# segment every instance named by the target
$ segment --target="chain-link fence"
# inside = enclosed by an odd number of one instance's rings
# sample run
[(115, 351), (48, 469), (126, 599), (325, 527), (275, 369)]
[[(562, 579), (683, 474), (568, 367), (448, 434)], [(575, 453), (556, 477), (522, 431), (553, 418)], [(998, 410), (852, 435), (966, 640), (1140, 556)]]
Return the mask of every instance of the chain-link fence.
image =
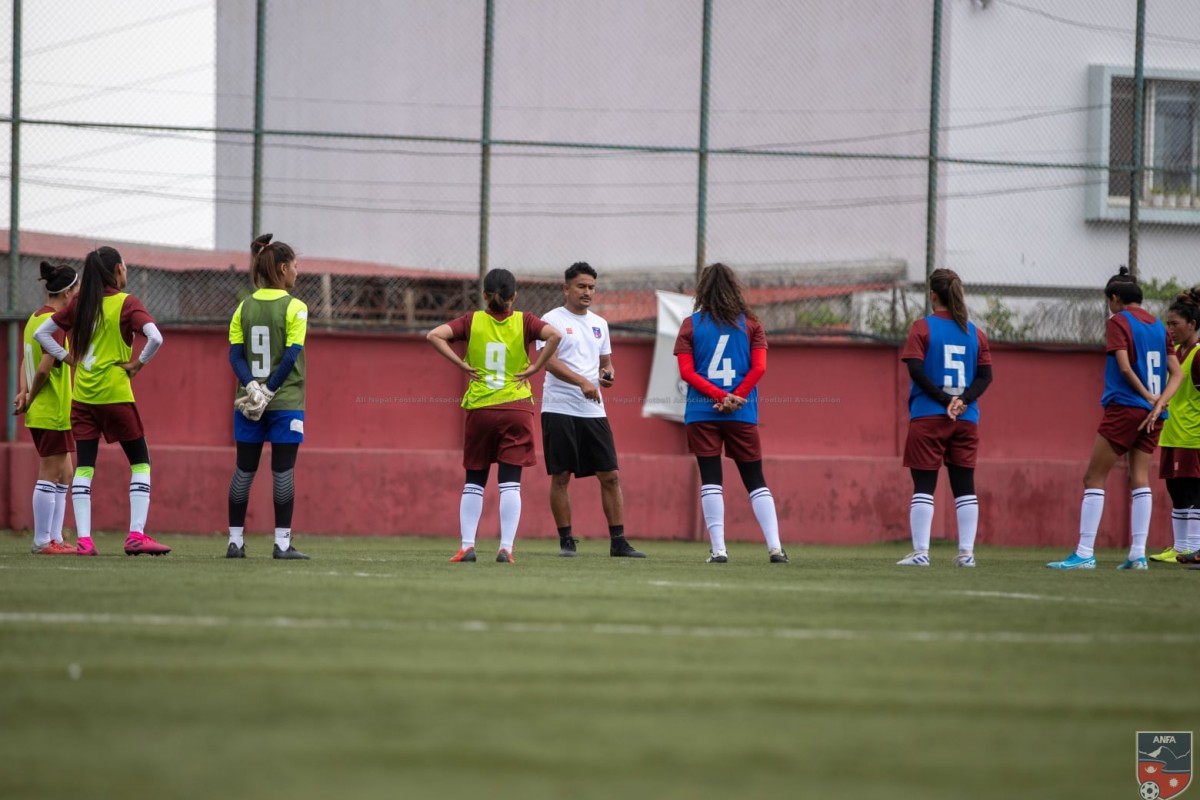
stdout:
[(602, 272), (598, 308), (620, 330), (651, 330), (654, 288), (689, 291), (699, 264), (720, 260), (738, 268), (770, 330), (897, 339), (924, 309), (923, 280), (930, 266), (954, 267), (966, 282), (972, 315), (997, 341), (1100, 342), (1106, 313), (1098, 289), (1131, 258), (1157, 311), (1179, 287), (1196, 283), (1200, 235), (1200, 19), (1191, 0), (1156, 0), (1145, 18), (1143, 102), (1136, 103), (1139, 0), (934, 0), (900, 3), (889, 0), (606, 0), (463, 0), (300, 4), (279, 0), (138, 0), (89, 6), (0, 0), (0, 44), (15, 56), (0, 68), (0, 102), (12, 110), (0, 132), (0, 152), (12, 169), (0, 204), (13, 229), (0, 246), (21, 254), (0, 279), (10, 318), (21, 318), (38, 304), (37, 262), (76, 263), (97, 243), (117, 246), (133, 269), (133, 288), (164, 323), (224, 323), (247, 286), (248, 243), (256, 232), (271, 230), (301, 253), (300, 295), (319, 325), (419, 329), (476, 306), (480, 272), (502, 265), (519, 275), (522, 307), (541, 312), (558, 303), (558, 275), (573, 261), (588, 260)]

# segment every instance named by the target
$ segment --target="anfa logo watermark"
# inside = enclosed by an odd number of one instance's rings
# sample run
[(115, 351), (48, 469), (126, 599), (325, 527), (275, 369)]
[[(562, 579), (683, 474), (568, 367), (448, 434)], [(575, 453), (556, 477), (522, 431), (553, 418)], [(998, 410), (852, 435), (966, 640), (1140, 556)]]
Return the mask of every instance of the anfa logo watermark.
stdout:
[(1142, 800), (1166, 800), (1182, 793), (1190, 784), (1192, 777), (1192, 732), (1137, 732), (1137, 779)]

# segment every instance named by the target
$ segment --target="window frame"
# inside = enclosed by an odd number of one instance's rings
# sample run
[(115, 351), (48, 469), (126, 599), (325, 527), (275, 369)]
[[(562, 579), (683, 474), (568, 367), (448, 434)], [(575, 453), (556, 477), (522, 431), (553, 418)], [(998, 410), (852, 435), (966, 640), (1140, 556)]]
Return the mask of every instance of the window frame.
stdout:
[[(1110, 164), (1112, 84), (1114, 78), (1134, 79), (1134, 71), (1131, 66), (1091, 65), (1088, 70), (1089, 100), (1088, 152), (1099, 164)], [(1109, 171), (1104, 169), (1102, 180), (1089, 183), (1086, 189), (1086, 220), (1100, 222), (1128, 222), (1130, 212), (1128, 196), (1116, 197), (1109, 196)], [(1200, 71), (1153, 69), (1144, 69), (1144, 76), (1150, 87), (1147, 105), (1151, 112), (1144, 116), (1143, 161), (1149, 163), (1144, 154), (1152, 153), (1154, 129), (1153, 120), (1153, 84), (1160, 81), (1175, 81), (1193, 84), (1200, 90)], [(1145, 223), (1200, 225), (1200, 208), (1153, 207), (1148, 200), (1151, 182), (1143, 178), (1143, 193), (1145, 197), (1139, 205), (1139, 221)], [(1200, 117), (1193, 128), (1194, 143), (1200, 144)], [(1193, 160), (1200, 159), (1200, 149), (1194, 148)]]

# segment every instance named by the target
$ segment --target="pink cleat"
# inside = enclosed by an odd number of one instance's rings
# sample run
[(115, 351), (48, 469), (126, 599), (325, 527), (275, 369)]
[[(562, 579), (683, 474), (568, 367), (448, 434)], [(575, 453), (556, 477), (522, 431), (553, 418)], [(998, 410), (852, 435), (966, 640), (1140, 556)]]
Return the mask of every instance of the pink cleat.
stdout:
[(126, 555), (134, 555), (147, 554), (156, 556), (171, 553), (171, 548), (159, 543), (151, 537), (139, 532), (130, 532), (124, 544), (124, 551)]
[(98, 552), (95, 548), (91, 537), (83, 537), (78, 539), (75, 552), (80, 556), (98, 556)]

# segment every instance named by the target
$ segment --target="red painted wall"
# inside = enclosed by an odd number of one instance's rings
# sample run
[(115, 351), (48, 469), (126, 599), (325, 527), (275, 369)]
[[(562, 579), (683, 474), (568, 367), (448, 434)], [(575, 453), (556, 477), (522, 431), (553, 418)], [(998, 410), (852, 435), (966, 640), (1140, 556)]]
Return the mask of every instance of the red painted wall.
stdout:
[[(306, 436), (297, 467), (296, 534), (457, 534), (463, 413), (458, 405), (465, 383), (419, 336), (313, 332), (309, 333)], [(894, 346), (774, 341), (761, 391), (766, 474), (778, 506), (785, 542), (848, 543), (907, 538), (911, 483), (900, 462), (906, 429), (907, 377)], [(997, 346), (994, 353), (996, 381), (982, 401), (982, 448), (976, 483), (981, 505), (980, 543), (1074, 545), (1082, 477), (1100, 414), (1102, 350), (1056, 350)], [(234, 386), (222, 330), (169, 328), (161, 355), (134, 381), (154, 463), (150, 531), (218, 532), (225, 530), (225, 498), (233, 461), (231, 402)], [(620, 456), (628, 532), (636, 539), (702, 537), (697, 473), (680, 424), (640, 416), (654, 344), (642, 339), (617, 339), (613, 345), (618, 384), (605, 394)], [(0, 527), (24, 529), (31, 525), (30, 497), (38, 461), (23, 427), (16, 443), (0, 445)], [(106, 530), (127, 526), (127, 467), (118, 446), (102, 447), (93, 492), (94, 524)], [(555, 528), (547, 506), (548, 480), (540, 466), (525, 473), (521, 537), (553, 537)], [(1122, 470), (1114, 470), (1099, 542), (1107, 547), (1127, 543), (1129, 503)], [(726, 461), (728, 536), (757, 541), (760, 535), (732, 464)], [(605, 535), (596, 481), (573, 482), (575, 529), (584, 536)], [(269, 465), (265, 458), (252, 494), (248, 528), (265, 532), (272, 526)], [(1162, 483), (1156, 480), (1152, 547), (1169, 543), (1169, 501)], [(934, 536), (954, 536), (953, 506), (944, 477), (938, 489)], [(486, 493), (481, 539), (499, 532), (494, 482)]]

